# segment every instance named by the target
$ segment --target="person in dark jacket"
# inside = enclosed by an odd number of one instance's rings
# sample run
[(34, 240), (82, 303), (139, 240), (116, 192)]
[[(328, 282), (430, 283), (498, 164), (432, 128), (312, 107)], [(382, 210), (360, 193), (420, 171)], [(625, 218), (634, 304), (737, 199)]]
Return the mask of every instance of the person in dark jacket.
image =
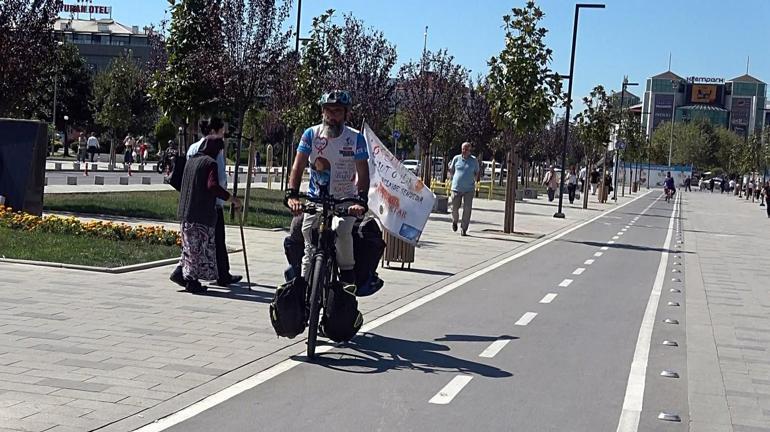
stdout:
[(224, 149), (223, 133), (224, 127), (208, 136), (201, 145), (197, 154), (187, 161), (183, 176), (177, 215), (181, 223), (182, 253), (180, 262), (186, 290), (197, 294), (205, 292), (206, 288), (201, 285), (199, 280), (214, 280), (218, 277), (215, 240), (215, 227), (217, 219), (215, 204), (217, 198), (234, 203), (236, 208), (240, 207), (240, 200), (219, 185), (216, 157)]

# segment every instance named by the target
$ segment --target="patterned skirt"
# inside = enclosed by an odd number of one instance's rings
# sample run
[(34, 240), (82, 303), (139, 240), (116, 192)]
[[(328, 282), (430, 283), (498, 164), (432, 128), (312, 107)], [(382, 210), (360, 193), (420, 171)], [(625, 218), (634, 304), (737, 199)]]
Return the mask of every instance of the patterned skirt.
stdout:
[(184, 279), (209, 280), (214, 280), (218, 277), (216, 260), (215, 233), (215, 227), (198, 223), (182, 222), (181, 226), (182, 246), (182, 251), (181, 262)]

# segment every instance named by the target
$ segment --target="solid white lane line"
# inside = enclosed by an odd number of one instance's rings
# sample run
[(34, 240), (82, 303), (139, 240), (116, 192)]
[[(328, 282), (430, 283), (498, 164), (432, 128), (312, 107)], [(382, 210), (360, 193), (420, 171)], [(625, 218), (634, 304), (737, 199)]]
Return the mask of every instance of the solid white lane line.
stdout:
[(596, 252), (595, 254), (594, 252), (594, 257), (601, 257), (603, 254), (603, 252)]
[[(648, 195), (650, 190), (632, 200), (611, 209), (545, 240), (501, 260), (487, 267), (478, 270), (388, 313), (365, 324), (360, 328), (360, 333), (370, 332), (378, 327), (399, 317), (456, 289), (479, 277), (537, 250), (636, 201)], [(287, 359), (271, 367), (182, 409), (168, 416), (164, 417), (137, 429), (135, 432), (161, 432), (195, 416), (244, 392), (254, 388), (282, 373), (287, 372), (303, 362), (291, 359)], [(324, 353), (332, 350), (335, 346), (325, 345), (316, 348), (316, 353)]]
[(515, 324), (515, 325), (520, 326), (525, 326), (529, 324), (538, 314), (533, 312), (526, 312)]
[(449, 404), (460, 391), (470, 382), (473, 377), (469, 375), (459, 375), (454, 378), (432, 398), (429, 401), (429, 403), (436, 404)]
[(606, 251), (610, 248), (606, 246), (604, 246), (600, 248), (601, 249), (599, 250)]
[(585, 270), (585, 268), (578, 268), (574, 270), (572, 274), (575, 275), (581, 275)]
[(492, 358), (502, 350), (512, 339), (508, 338), (502, 338), (504, 339), (499, 339), (495, 341), (486, 348), (479, 356), (485, 358)]
[(589, 259), (584, 262), (584, 265), (591, 265), (596, 261), (593, 259)]
[(574, 281), (571, 279), (565, 279), (557, 286), (562, 287), (567, 287)]
[(648, 301), (639, 333), (628, 379), (622, 410), (616, 432), (637, 432), (644, 399), (646, 376), (653, 329), (667, 268), (668, 256), (668, 247), (671, 242), (673, 233), (673, 226), (678, 205), (674, 205), (670, 218), (666, 237), (662, 249), (659, 265), (650, 296)]
[(559, 294), (553, 293), (548, 293), (541, 299), (539, 303), (544, 304), (548, 304), (552, 302), (557, 296)]

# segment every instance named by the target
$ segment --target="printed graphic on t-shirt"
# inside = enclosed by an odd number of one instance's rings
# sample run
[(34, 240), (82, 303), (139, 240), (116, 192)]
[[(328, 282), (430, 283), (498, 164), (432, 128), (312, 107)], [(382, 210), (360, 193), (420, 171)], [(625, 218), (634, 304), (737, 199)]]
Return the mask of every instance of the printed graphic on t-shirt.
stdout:
[(328, 193), (338, 198), (356, 196), (357, 192), (356, 183), (356, 161), (368, 159), (366, 144), (361, 133), (351, 128), (345, 127), (343, 133), (337, 138), (320, 137), (323, 125), (318, 125), (307, 129), (303, 135), (298, 147), (298, 151), (309, 155), (310, 169), (310, 183), (308, 194), (312, 196), (320, 195), (322, 185), (328, 185)]

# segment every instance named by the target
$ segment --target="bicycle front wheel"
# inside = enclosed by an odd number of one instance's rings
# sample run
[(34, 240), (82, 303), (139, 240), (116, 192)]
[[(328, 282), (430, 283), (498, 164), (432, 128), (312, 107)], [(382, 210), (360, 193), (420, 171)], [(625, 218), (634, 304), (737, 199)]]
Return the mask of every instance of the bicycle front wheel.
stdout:
[(307, 357), (312, 360), (315, 356), (315, 350), (317, 341), (318, 329), (320, 318), (320, 312), (323, 290), (326, 288), (327, 278), (326, 258), (324, 254), (317, 254), (315, 258), (313, 265), (309, 303), (309, 317), (307, 347)]

